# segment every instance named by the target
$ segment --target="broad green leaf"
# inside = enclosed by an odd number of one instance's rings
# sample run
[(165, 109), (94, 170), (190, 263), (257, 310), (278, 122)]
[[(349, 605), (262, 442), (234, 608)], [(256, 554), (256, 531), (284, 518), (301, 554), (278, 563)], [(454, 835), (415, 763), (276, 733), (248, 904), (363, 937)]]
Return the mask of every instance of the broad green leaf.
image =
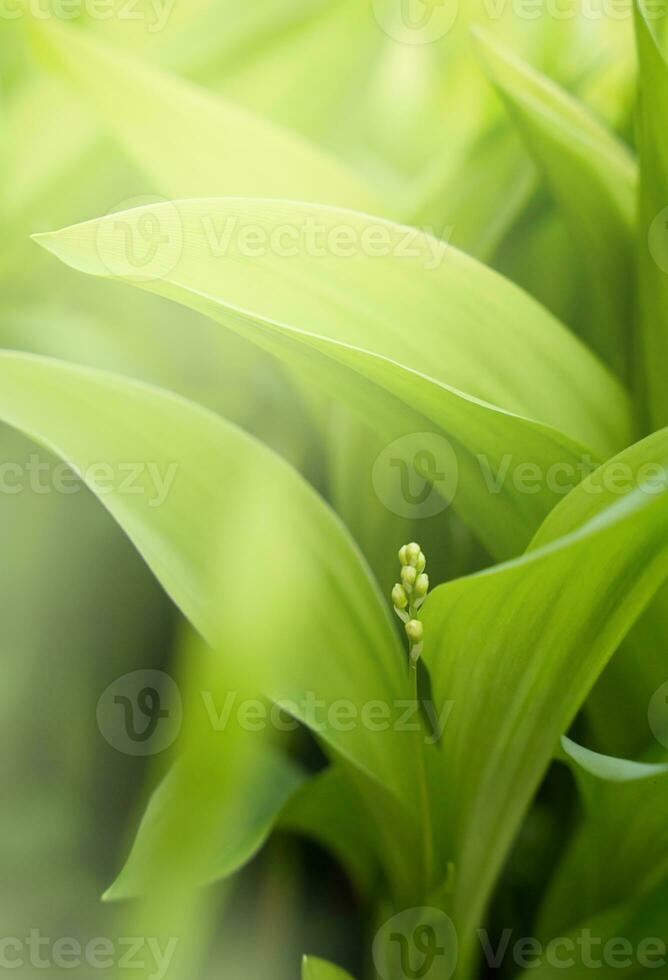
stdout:
[[(340, 754), (413, 807), (412, 742), (392, 725), (381, 740), (364, 725), (327, 724), (304, 703), (308, 693), (328, 705), (345, 698), (359, 718), (366, 704), (379, 700), (391, 707), (407, 696), (404, 659), (386, 608), (356, 548), (333, 514), (294, 470), (254, 440), (216, 416), (178, 397), (117, 377), (27, 355), (0, 353), (0, 418), (51, 449), (76, 468), (132, 540), (172, 599), (237, 674), (237, 680), (261, 678), (275, 698), (290, 699), (292, 713), (311, 726)], [(227, 553), (236, 555), (235, 589), (213, 578), (219, 534)], [(127, 493), (128, 467), (139, 463), (132, 489)], [(281, 576), (275, 574), (276, 556), (281, 554)]]
[[(628, 403), (617, 382), (569, 332), (519, 289), (484, 267), (432, 237), (375, 217), (291, 202), (212, 200), (164, 204), (111, 216), (38, 237), (38, 242), (74, 268), (99, 276), (121, 278), (203, 312), (295, 366), (313, 382), (363, 415), (387, 439), (428, 431), (446, 437), (457, 457), (459, 481), (452, 466), (441, 478), (443, 492), (454, 497), (454, 507), (493, 554), (509, 555), (524, 547), (560, 494), (545, 478), (537, 493), (528, 493), (512, 479), (520, 463), (536, 464), (544, 477), (555, 463), (574, 473), (589, 452), (606, 457), (628, 441)], [(133, 237), (147, 226), (160, 233), (163, 252)], [(147, 254), (152, 261), (139, 272), (133, 264)], [(245, 242), (246, 231), (256, 237), (250, 251)], [(135, 254), (135, 243), (148, 250)]]
[(279, 818), (282, 808), (304, 780), (304, 774), (280, 752), (261, 738), (247, 734), (244, 738), (217, 738), (208, 743), (204, 753), (201, 740), (197, 745), (198, 751), (181, 757), (153, 795), (141, 823), (129, 857), (119, 876), (104, 896), (107, 901), (137, 897), (175, 880), (184, 888), (207, 884), (231, 876), (250, 860), (262, 846)]
[(575, 773), (585, 805), (584, 820), (571, 843), (552, 883), (541, 915), (540, 928), (544, 935), (555, 935), (594, 915), (652, 892), (665, 881), (668, 874), (668, 834), (665, 817), (668, 800), (668, 763), (635, 762), (599, 755), (564, 738), (563, 745), (565, 758)]
[(81, 32), (48, 21), (34, 27), (40, 52), (48, 64), (68, 79), (102, 122), (106, 124), (138, 164), (156, 182), (153, 191), (175, 196), (252, 195), (320, 201), (345, 206), (372, 209), (376, 203), (373, 192), (351, 171), (305, 139), (169, 73), (148, 66)]
[(110, 901), (150, 895), (157, 888), (193, 888), (219, 881), (236, 873), (254, 857), (275, 827), (316, 841), (338, 858), (362, 897), (369, 898), (378, 877), (378, 859), (368, 839), (368, 815), (342, 768), (333, 767), (309, 780), (282, 752), (259, 734), (248, 734), (226, 731), (215, 737), (200, 736), (172, 767), (151, 798), (122, 871), (103, 897)]
[(635, 21), (639, 66), (636, 126), (640, 169), (640, 183), (637, 251), (639, 296), (638, 300), (639, 358), (642, 375), (640, 383), (645, 395), (648, 427), (656, 428), (668, 423), (668, 390), (665, 383), (664, 367), (668, 359), (668, 226), (668, 134), (665, 124), (665, 109), (668, 96), (668, 64), (662, 40), (658, 35), (661, 14), (665, 18), (668, 11), (664, 0), (651, 5), (644, 0), (634, 0)]
[[(532, 550), (520, 559), (438, 588), (424, 605), (425, 652), (437, 704), (454, 703), (442, 744), (442, 812), (436, 824), (450, 842), (456, 871), (452, 911), (467, 945), (474, 929), (481, 925), (485, 903), (524, 813), (549, 764), (559, 736), (567, 729), (594, 683), (622, 639), (668, 574), (668, 432), (662, 432), (629, 451), (628, 477), (635, 489), (618, 493), (614, 503), (599, 495), (595, 514), (580, 505), (580, 494), (576, 494), (575, 520), (560, 519), (560, 527), (571, 531)], [(636, 481), (639, 455), (660, 466), (660, 479), (653, 491)], [(624, 452), (583, 483), (594, 495), (597, 484), (626, 458)], [(568, 497), (560, 505), (564, 514), (570, 511)]]
[(646, 489), (648, 496), (661, 494), (665, 486), (666, 432), (660, 431), (630, 446), (586, 478), (553, 509), (531, 542), (530, 550), (546, 547), (572, 534), (583, 526), (619, 503), (621, 498), (634, 489)]
[[(592, 692), (585, 709), (597, 744), (608, 751), (644, 753), (650, 735), (647, 723), (647, 703), (653, 692), (665, 680), (666, 668), (663, 641), (668, 624), (668, 594), (665, 587), (660, 590), (648, 609), (636, 623)], [(664, 445), (663, 436), (658, 434), (631, 446), (617, 459), (613, 459), (606, 468), (586, 480), (552, 511), (540, 529), (530, 547), (543, 547), (571, 533), (606, 507), (613, 505), (620, 495), (632, 485), (647, 483), (650, 488), (659, 489), (662, 484)]]
[(302, 966), (302, 980), (352, 980), (349, 974), (339, 968), (319, 959), (312, 957), (305, 957)]
[[(80, 279), (86, 288), (76, 290), (74, 299), (82, 308), (87, 298), (91, 313), (54, 304), (16, 307), (6, 304), (0, 316), (0, 347), (47, 356), (129, 376), (165, 388), (215, 411), (254, 434), (299, 469), (312, 433), (304, 418), (303, 404), (286, 378), (278, 371), (271, 359), (237, 335), (221, 332), (216, 324), (176, 307), (165, 309), (163, 303), (146, 293), (134, 292), (131, 297), (115, 293), (111, 284), (103, 297), (99, 295), (99, 283)], [(196, 331), (198, 342), (184, 345), (184, 336)], [(236, 382), (240, 375), (246, 379), (243, 387)], [(142, 322), (141, 332), (135, 329), (136, 322)], [(162, 356), (154, 357), (158, 347)]]
[(477, 32), (478, 46), (489, 74), (503, 98), (569, 227), (588, 274), (587, 284), (593, 296), (585, 335), (596, 351), (624, 377), (630, 376), (632, 290), (629, 286), (635, 211), (636, 168), (630, 153), (618, 139), (581, 104), (558, 86), (509, 53), (484, 32)]

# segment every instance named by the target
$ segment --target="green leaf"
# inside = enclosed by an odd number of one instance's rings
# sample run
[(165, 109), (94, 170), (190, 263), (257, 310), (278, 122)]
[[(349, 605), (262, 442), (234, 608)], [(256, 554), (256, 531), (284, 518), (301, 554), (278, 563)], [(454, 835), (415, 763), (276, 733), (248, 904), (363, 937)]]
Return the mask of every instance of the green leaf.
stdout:
[(636, 126), (640, 168), (640, 183), (637, 250), (638, 262), (638, 320), (642, 385), (645, 396), (648, 426), (655, 428), (668, 423), (668, 391), (666, 387), (664, 367), (668, 357), (668, 214), (666, 208), (668, 197), (668, 135), (665, 124), (665, 108), (668, 97), (668, 65), (662, 42), (656, 32), (656, 19), (668, 12), (664, 0), (653, 5), (651, 14), (645, 0), (633, 0), (639, 67)]
[[(38, 48), (47, 65), (66, 77), (144, 171), (156, 182), (153, 190), (170, 196), (251, 195), (320, 201), (371, 210), (378, 203), (371, 189), (343, 164), (303, 138), (189, 82), (142, 63), (79, 30), (64, 28), (52, 20), (33, 27)], [(175, 139), (177, 133), (188, 135)]]
[(651, 893), (665, 881), (668, 874), (668, 833), (665, 816), (668, 805), (668, 764), (629, 761), (592, 752), (567, 739), (562, 739), (564, 757), (575, 773), (585, 805), (585, 815), (578, 831), (568, 848), (550, 888), (541, 913), (540, 926), (542, 934), (555, 935), (594, 915)]
[[(647, 704), (653, 692), (665, 680), (665, 658), (663, 652), (663, 639), (668, 621), (668, 595), (664, 586), (649, 607), (636, 623), (592, 692), (585, 708), (597, 746), (609, 751), (639, 753), (645, 750), (648, 737), (647, 720)], [(611, 460), (609, 466), (600, 472), (594, 483), (586, 480), (551, 512), (531, 544), (531, 548), (543, 547), (571, 533), (618, 500), (622, 489), (631, 482), (656, 484), (663, 466), (663, 439), (661, 435), (629, 447), (618, 460)]]
[[(207, 411), (168, 393), (106, 374), (31, 356), (2, 352), (0, 356), (0, 418), (52, 450), (76, 468), (132, 540), (170, 596), (224, 660), (233, 682), (288, 702), (291, 713), (316, 729), (325, 743), (413, 808), (412, 740), (392, 725), (380, 741), (364, 724), (341, 725), (308, 707), (307, 694), (329, 706), (343, 698), (359, 718), (367, 703), (379, 700), (391, 707), (406, 697), (405, 659), (383, 601), (357, 549), (335, 516), (294, 470), (252, 438)], [(136, 465), (132, 492), (127, 492), (128, 466)], [(229, 554), (234, 556), (234, 589), (229, 584)], [(227, 561), (220, 563), (217, 544), (221, 540)], [(276, 574), (276, 555), (281, 555), (280, 575)]]
[[(430, 669), (436, 704), (454, 703), (442, 744), (443, 803), (438, 825), (450, 844), (456, 870), (453, 911), (467, 943), (481, 922), (485, 903), (524, 813), (551, 760), (557, 739), (569, 726), (601, 671), (630, 627), (668, 575), (668, 432), (663, 431), (628, 451), (627, 478), (636, 489), (619, 491), (614, 502), (596, 491), (626, 459), (625, 452), (585, 480), (579, 492), (563, 501), (553, 521), (566, 535), (556, 538), (547, 530), (523, 558), (435, 589), (424, 607), (425, 659)], [(660, 480), (653, 490), (637, 478), (639, 459), (659, 465)], [(584, 493), (596, 501), (583, 506)]]
[(305, 957), (302, 966), (302, 980), (352, 980), (349, 974), (339, 968), (328, 963), (322, 960), (311, 957)]
[(182, 756), (152, 796), (126, 863), (117, 879), (104, 895), (105, 900), (127, 899), (147, 894), (168, 883), (184, 888), (204, 885), (229, 877), (250, 861), (262, 846), (279, 818), (282, 808), (304, 780), (304, 775), (278, 750), (263, 740), (246, 735), (245, 739), (216, 739), (206, 747), (199, 741), (196, 752)]
[[(38, 242), (74, 268), (95, 275), (121, 278), (203, 312), (273, 353), (308, 376), (311, 381), (364, 415), (387, 440), (411, 433), (435, 432), (450, 441), (457, 458), (459, 482), (452, 467), (441, 476), (442, 490), (492, 553), (507, 556), (523, 548), (557, 499), (560, 491), (544, 480), (537, 493), (527, 493), (503, 472), (528, 461), (545, 475), (558, 462), (574, 473), (590, 450), (605, 458), (628, 441), (628, 402), (623, 390), (606, 370), (567, 330), (519, 289), (471, 259), (431, 237), (384, 220), (352, 212), (294, 203), (215, 199), (150, 206), (37, 237)], [(133, 235), (146, 221), (159, 230), (165, 251), (151, 252), (154, 261), (138, 274)], [(261, 240), (250, 256), (242, 235), (249, 230)]]
[(586, 337), (598, 353), (624, 378), (631, 374), (631, 338), (630, 329), (633, 292), (629, 285), (629, 273), (631, 268), (637, 174), (635, 164), (629, 151), (587, 108), (562, 89), (510, 53), (483, 31), (476, 31), (477, 43), (488, 72), (504, 100), (569, 227), (587, 272), (587, 284), (592, 293), (591, 311), (585, 323)]

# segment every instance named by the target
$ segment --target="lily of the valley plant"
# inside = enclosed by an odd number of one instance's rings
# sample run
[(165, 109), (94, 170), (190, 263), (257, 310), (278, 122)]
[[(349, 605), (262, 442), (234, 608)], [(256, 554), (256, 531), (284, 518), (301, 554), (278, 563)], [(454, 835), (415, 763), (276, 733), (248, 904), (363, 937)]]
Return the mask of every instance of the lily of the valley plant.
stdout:
[[(199, 977), (213, 933), (210, 885), (235, 880), (262, 849), (295, 837), (317, 842), (346, 877), (361, 938), (354, 948), (303, 949), (306, 980), (338, 980), (350, 968), (359, 978), (476, 977), (504, 931), (572, 949), (571, 976), (583, 976), (577, 939), (624, 940), (624, 977), (644, 974), (643, 941), (668, 941), (668, 730), (655, 695), (668, 678), (668, 385), (668, 50), (655, 9), (638, 0), (617, 28), (574, 15), (564, 28), (545, 14), (528, 42), (526, 22), (489, 23), (476, 3), (447, 38), (420, 47), (392, 39), (360, 5), (282, 3), (281, 39), (271, 43), (239, 15), (237, 45), (219, 76), (205, 57), (205, 21), (183, 35), (202, 56), (189, 66), (178, 42), (143, 57), (112, 30), (26, 18), (19, 26), (36, 84), (50, 85), (77, 119), (77, 151), (59, 156), (60, 179), (90, 190), (83, 215), (66, 193), (46, 228), (26, 182), (6, 220), (39, 265), (31, 289), (57, 292), (63, 311), (43, 310), (30, 342), (18, 327), (0, 355), (0, 418), (74, 467), (123, 530), (190, 626), (176, 665), (186, 707), (183, 731), (136, 832), (127, 860), (108, 892), (137, 933), (181, 938), (168, 976)], [(213, 726), (201, 692), (223, 699), (231, 690), (299, 723), (300, 733), (245, 725), (240, 714)], [(497, 968), (546, 980), (556, 967), (545, 955), (529, 966), (508, 954)], [(157, 507), (147, 491), (150, 475), (175, 466), (175, 479)], [(396, 507), (388, 495), (405, 466), (412, 492)], [(138, 492), (124, 492), (123, 466), (142, 463)], [(101, 195), (110, 146), (124, 161)], [(108, 322), (93, 334), (80, 325), (87, 306)], [(422, 940), (446, 921), (447, 951)], [(605, 955), (596, 971), (601, 980), (621, 973)], [(3, 256), (8, 282), (17, 274), (9, 247)], [(303, 79), (328, 75), (327, 92)]]

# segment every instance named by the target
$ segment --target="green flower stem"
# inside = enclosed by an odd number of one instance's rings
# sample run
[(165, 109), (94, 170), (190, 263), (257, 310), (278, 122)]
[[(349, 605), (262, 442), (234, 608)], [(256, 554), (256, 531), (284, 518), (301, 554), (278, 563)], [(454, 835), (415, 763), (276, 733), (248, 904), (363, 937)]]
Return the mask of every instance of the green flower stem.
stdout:
[(431, 814), (430, 796), (422, 740), (421, 703), (419, 699), (418, 682), (418, 663), (411, 660), (409, 664), (409, 670), (411, 689), (411, 695), (417, 706), (418, 710), (419, 728), (415, 731), (416, 749), (416, 766), (420, 797), (420, 804), (423, 828), (423, 853), (425, 896), (429, 891), (431, 881), (434, 857), (433, 842), (433, 826)]
[(401, 582), (396, 583), (392, 591), (392, 599), (395, 611), (403, 623), (409, 644), (409, 673), (412, 698), (417, 708), (418, 716), (418, 726), (415, 731), (416, 770), (419, 787), (423, 848), (424, 880), (425, 895), (429, 893), (434, 861), (434, 846), (429, 787), (422, 741), (423, 730), (421, 704), (419, 697), (418, 666), (423, 644), (423, 626), (419, 618), (419, 611), (426, 598), (429, 587), (429, 579), (425, 571), (426, 559), (417, 543), (411, 543), (401, 548), (399, 552), (401, 566)]

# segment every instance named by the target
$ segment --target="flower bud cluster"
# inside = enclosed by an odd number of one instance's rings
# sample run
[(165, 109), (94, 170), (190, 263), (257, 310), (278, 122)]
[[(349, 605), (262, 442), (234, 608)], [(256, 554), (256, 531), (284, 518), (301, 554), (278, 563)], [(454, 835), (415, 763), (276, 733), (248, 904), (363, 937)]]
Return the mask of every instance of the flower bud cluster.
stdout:
[(426, 599), (429, 589), (429, 578), (425, 571), (426, 567), (426, 558), (417, 542), (402, 546), (399, 552), (399, 560), (401, 564), (400, 582), (394, 585), (391, 595), (395, 612), (402, 621), (409, 641), (409, 651), (412, 666), (416, 666), (422, 651), (423, 625), (418, 617), (418, 611)]

